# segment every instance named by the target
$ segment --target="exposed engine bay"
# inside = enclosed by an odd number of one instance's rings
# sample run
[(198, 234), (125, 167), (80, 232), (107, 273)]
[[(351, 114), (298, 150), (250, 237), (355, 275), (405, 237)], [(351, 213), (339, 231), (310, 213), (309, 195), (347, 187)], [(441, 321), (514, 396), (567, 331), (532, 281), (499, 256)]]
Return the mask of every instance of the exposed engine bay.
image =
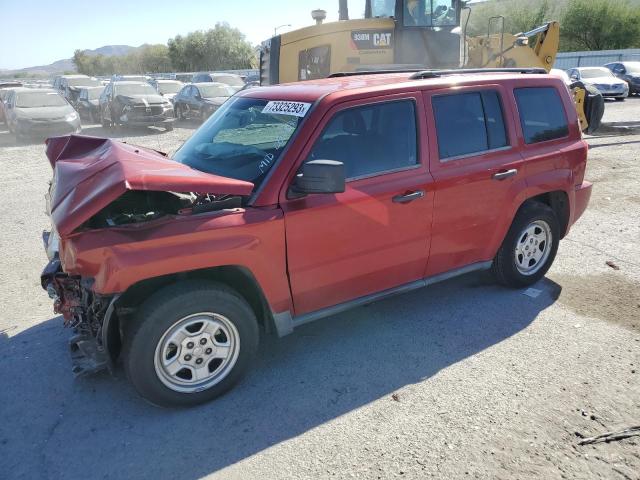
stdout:
[(88, 220), (81, 228), (96, 229), (148, 222), (169, 215), (181, 215), (196, 214), (227, 209), (240, 208), (243, 203), (243, 197), (231, 195), (221, 195), (186, 193), (180, 193), (161, 191), (151, 191), (129, 190)]

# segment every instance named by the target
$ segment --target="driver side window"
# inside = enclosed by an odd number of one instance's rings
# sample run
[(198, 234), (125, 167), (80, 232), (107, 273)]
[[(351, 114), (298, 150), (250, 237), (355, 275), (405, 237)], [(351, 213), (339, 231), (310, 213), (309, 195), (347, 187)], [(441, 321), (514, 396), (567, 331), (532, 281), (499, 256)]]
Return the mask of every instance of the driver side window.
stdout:
[(306, 161), (317, 160), (336, 160), (344, 163), (346, 178), (351, 180), (362, 177), (414, 167), (418, 164), (415, 103), (411, 100), (391, 101), (346, 109), (337, 113), (325, 128), (321, 136), (314, 145)]

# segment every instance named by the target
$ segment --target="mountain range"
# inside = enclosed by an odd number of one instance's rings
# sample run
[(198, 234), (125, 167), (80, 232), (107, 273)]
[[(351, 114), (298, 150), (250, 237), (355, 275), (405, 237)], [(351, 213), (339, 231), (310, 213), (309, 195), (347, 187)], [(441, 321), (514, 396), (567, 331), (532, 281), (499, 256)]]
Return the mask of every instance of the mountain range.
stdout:
[[(4, 76), (9, 75), (13, 75), (18, 73), (27, 75), (42, 76), (49, 76), (68, 71), (75, 71), (76, 69), (71, 58), (56, 61), (51, 64), (12, 70), (6, 70), (0, 69), (0, 75)], [(120, 56), (125, 55), (139, 47), (125, 45), (108, 45), (93, 49), (88, 49), (84, 51), (89, 55)]]

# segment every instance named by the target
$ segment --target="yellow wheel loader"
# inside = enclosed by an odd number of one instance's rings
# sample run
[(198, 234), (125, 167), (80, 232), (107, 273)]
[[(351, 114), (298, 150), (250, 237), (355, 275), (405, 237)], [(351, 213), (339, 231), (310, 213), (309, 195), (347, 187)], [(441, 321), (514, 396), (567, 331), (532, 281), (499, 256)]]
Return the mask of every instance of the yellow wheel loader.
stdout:
[[(277, 35), (262, 43), (260, 51), (260, 76), (262, 85), (267, 85), (328, 77), (332, 74), (376, 70), (418, 70), (431, 69), (532, 67), (550, 70), (555, 60), (559, 39), (559, 24), (552, 22), (528, 32), (515, 35), (500, 33), (491, 34), (490, 30), (497, 25), (504, 29), (504, 18), (494, 17), (489, 22), (487, 35), (468, 38), (461, 24), (463, 13), (470, 10), (462, 0), (366, 0), (364, 18), (349, 19), (347, 0), (339, 0), (339, 21), (325, 24), (326, 12), (322, 10), (313, 10), (312, 15), (315, 25)], [(600, 94), (577, 82), (571, 86), (583, 131), (591, 132), (599, 126), (605, 103)]]

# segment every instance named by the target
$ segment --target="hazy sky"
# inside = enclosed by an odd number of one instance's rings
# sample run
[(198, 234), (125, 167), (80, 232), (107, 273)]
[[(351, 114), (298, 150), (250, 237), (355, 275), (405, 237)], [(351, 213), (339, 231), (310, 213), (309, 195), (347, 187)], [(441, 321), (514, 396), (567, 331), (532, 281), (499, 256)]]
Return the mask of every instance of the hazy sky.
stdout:
[[(81, 1), (59, 0), (0, 0), (0, 68), (10, 69), (49, 64), (57, 60), (71, 57), (75, 49), (91, 49), (106, 45), (125, 45), (138, 46), (144, 43), (165, 43), (169, 38), (195, 30), (212, 28), (216, 23), (224, 21), (241, 30), (252, 44), (256, 44), (270, 37), (275, 26), (292, 23), (293, 29), (313, 24), (310, 13), (315, 7), (327, 10), (327, 21), (338, 20), (338, 0), (143, 0), (89, 0)], [(350, 17), (361, 17), (364, 10), (364, 0), (349, 0)], [(280, 33), (290, 28), (281, 28)]]

